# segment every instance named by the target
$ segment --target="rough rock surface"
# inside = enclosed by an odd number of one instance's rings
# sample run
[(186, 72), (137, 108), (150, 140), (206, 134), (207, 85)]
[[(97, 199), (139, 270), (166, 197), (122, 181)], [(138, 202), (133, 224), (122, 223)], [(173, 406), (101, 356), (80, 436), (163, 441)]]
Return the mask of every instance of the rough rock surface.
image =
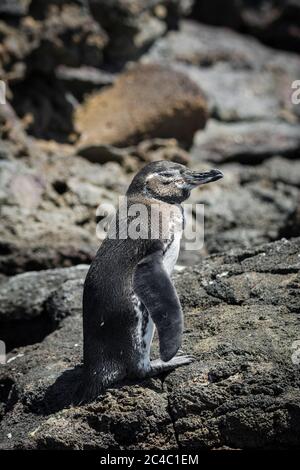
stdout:
[(245, 122), (233, 123), (221, 123), (210, 119), (207, 127), (204, 132), (200, 132), (196, 135), (192, 152), (195, 160), (206, 160), (213, 163), (238, 162), (245, 164), (257, 164), (271, 156), (276, 155), (295, 159), (300, 156), (300, 126), (278, 121)]
[[(300, 413), (299, 404), (300, 367), (295, 345), (300, 335), (299, 312), (300, 238), (289, 241), (283, 240), (248, 251), (237, 250), (203, 259), (202, 263), (192, 268), (187, 268), (176, 275), (175, 280), (185, 314), (185, 328), (183, 350), (196, 356), (195, 362), (166, 376), (139, 383), (129, 383), (110, 389), (94, 403), (79, 407), (67, 407), (80, 373), (81, 333), (80, 298), (77, 284), (68, 287), (68, 303), (60, 302), (62, 314), (66, 308), (68, 316), (60, 322), (60, 329), (50, 334), (42, 343), (17, 349), (10, 354), (7, 364), (0, 367), (1, 448), (52, 449), (144, 449), (159, 448), (173, 450), (180, 448), (216, 449), (221, 448), (284, 448), (298, 446), (300, 433), (299, 422)], [(61, 296), (61, 285), (55, 293)], [(59, 269), (51, 274), (59, 276)], [(57, 308), (51, 304), (49, 310)]]
[[(109, 162), (95, 171), (94, 165), (82, 158), (73, 154), (73, 149), (58, 147), (54, 145), (37, 146), (35, 154), (25, 158), (0, 161), (1, 199), (1, 228), (0, 271), (8, 275), (26, 270), (43, 269), (89, 262), (94, 254), (99, 244), (96, 235), (96, 210), (100, 203), (116, 203), (119, 193), (124, 193), (127, 184), (124, 171), (115, 162)], [(111, 177), (112, 171), (116, 178), (112, 182)]]
[[(102, 146), (82, 153), (85, 158), (75, 155), (76, 149), (70, 146), (64, 146), (51, 142), (35, 142), (27, 140), (22, 131), (22, 140), (18, 135), (16, 147), (11, 139), (2, 141), (2, 159), (0, 159), (0, 193), (1, 211), (0, 272), (9, 275), (21, 272), (67, 266), (90, 262), (100, 243), (99, 237), (96, 233), (97, 209), (101, 204), (109, 204), (116, 207), (118, 203), (118, 196), (125, 193), (133, 174), (140, 166), (150, 161), (164, 159), (185, 163), (189, 161), (189, 154), (179, 147), (176, 139), (155, 139), (142, 141), (136, 146), (124, 149), (108, 146)], [(14, 127), (14, 121), (10, 120), (9, 126)]]
[(146, 55), (147, 57), (158, 60), (163, 59), (167, 62), (171, 62), (178, 61), (193, 65), (208, 67), (213, 65), (218, 62), (226, 62), (238, 69), (261, 68), (270, 58), (270, 50), (258, 43), (258, 41), (250, 37), (246, 37), (224, 28), (216, 28), (188, 20), (181, 21), (179, 30), (169, 32), (162, 38), (155, 42)]
[(190, 144), (196, 130), (203, 128), (207, 119), (206, 102), (199, 88), (184, 75), (159, 65), (139, 65), (121, 75), (116, 81), (112, 87), (92, 96), (76, 112), (76, 129), (80, 134), (79, 147), (84, 148), (99, 145), (107, 144), (119, 146), (127, 146), (131, 144), (135, 144), (144, 138), (170, 138), (174, 136), (180, 141)]
[[(225, 249), (242, 248), (250, 248), (270, 240), (276, 240), (283, 235), (290, 237), (297, 234), (290, 229), (290, 220), (299, 205), (300, 171), (299, 161), (290, 160), (280, 157), (273, 157), (258, 165), (250, 166), (246, 164), (232, 163), (216, 165), (225, 172), (225, 178), (217, 185), (193, 191), (189, 202), (204, 204), (205, 222), (205, 241), (203, 253), (207, 252), (212, 253), (221, 252)], [(199, 168), (210, 167), (212, 163), (206, 164), (197, 159), (202, 155), (197, 149), (197, 157), (194, 161), (194, 166)], [(195, 254), (187, 252), (183, 254), (185, 262), (194, 264)]]
[[(14, 276), (4, 280), (0, 284), (0, 319), (1, 339), (5, 342), (7, 350), (20, 345), (34, 343), (40, 341), (58, 326), (62, 319), (71, 314), (74, 301), (79, 301), (77, 307), (80, 311), (80, 306), (81, 292), (83, 288), (83, 278), (87, 272), (87, 265), (79, 265), (71, 268), (48, 270), (36, 272), (28, 272)], [(69, 293), (71, 288), (72, 294), (71, 299)]]
[(271, 120), (278, 118), (294, 121), (298, 119), (298, 107), (294, 106), (291, 99), (292, 92), (291, 83), (298, 78), (300, 71), (300, 60), (298, 55), (278, 52), (259, 44), (256, 40), (228, 30), (198, 24), (189, 20), (185, 20), (180, 23), (180, 30), (170, 32), (163, 38), (157, 41), (141, 59), (145, 63), (161, 63), (166, 64), (186, 74), (199, 85), (208, 98), (210, 113), (222, 121), (257, 120), (262, 119)]
[[(97, 206), (102, 202), (116, 203), (119, 194), (123, 194), (134, 172), (146, 162), (163, 158), (190, 164), (199, 168), (218, 166), (224, 171), (225, 179), (217, 185), (208, 186), (192, 193), (192, 202), (205, 203), (206, 243), (200, 255), (235, 247), (247, 248), (286, 236), (298, 235), (297, 214), (300, 184), (298, 167), (300, 126), (298, 113), (299, 105), (291, 105), (291, 82), (299, 76), (300, 62), (297, 56), (272, 50), (245, 36), (184, 20), (179, 23), (179, 30), (170, 32), (156, 43), (142, 59), (147, 62), (157, 62), (177, 68), (196, 79), (207, 94), (210, 112), (210, 117), (205, 128), (196, 133), (190, 155), (172, 139), (149, 139), (124, 148), (119, 148), (99, 142), (99, 131), (93, 144), (70, 146), (35, 141), (26, 137), (24, 122), (20, 121), (9, 106), (1, 107), (1, 189), (2, 215), (0, 254), (0, 271), (7, 275), (30, 270), (43, 269), (89, 262), (99, 243), (95, 235)], [(142, 99), (135, 108), (135, 100), (123, 106), (120, 116), (126, 115), (121, 124), (125, 130), (129, 112), (136, 113), (140, 108), (147, 117), (150, 109)], [(195, 256), (182, 252), (181, 263), (194, 263)], [(91, 101), (112, 92), (115, 85), (87, 100)], [(150, 88), (160, 102), (161, 83)], [(88, 130), (98, 130), (99, 120), (98, 111), (95, 120)], [(58, 122), (64, 119), (59, 107)], [(40, 88), (35, 87), (30, 89), (33, 94)], [(174, 129), (177, 139), (180, 135), (178, 129)], [(165, 105), (164, 114), (171, 110)], [(169, 117), (165, 116), (164, 121), (169, 123)], [(105, 111), (103, 119), (108, 119)]]
[(109, 33), (110, 39), (106, 52), (110, 60), (121, 63), (129, 59), (135, 59), (143, 52), (158, 38), (164, 34), (169, 27), (176, 27), (178, 21), (181, 16), (189, 14), (194, 0), (135, 0), (131, 1), (115, 0), (89, 0), (90, 9), (95, 18), (100, 22)]
[[(48, 0), (41, 3), (39, 0), (21, 1), (4, 0), (0, 6), (0, 33), (1, 37), (0, 58), (0, 70), (1, 78), (6, 80), (14, 96), (14, 105), (19, 115), (27, 119), (28, 131), (37, 138), (58, 139), (63, 142), (72, 140), (73, 129), (71, 118), (77, 97), (82, 99), (82, 95), (107, 83), (107, 69), (117, 70), (129, 60), (139, 56), (158, 38), (177, 23), (179, 16), (186, 14), (190, 11), (191, 0), (142, 1), (126, 2), (121, 1), (73, 0)], [(61, 65), (70, 69), (67, 78), (58, 71)], [(82, 68), (81, 73), (74, 76), (74, 68)], [(70, 84), (70, 73), (75, 77)]]

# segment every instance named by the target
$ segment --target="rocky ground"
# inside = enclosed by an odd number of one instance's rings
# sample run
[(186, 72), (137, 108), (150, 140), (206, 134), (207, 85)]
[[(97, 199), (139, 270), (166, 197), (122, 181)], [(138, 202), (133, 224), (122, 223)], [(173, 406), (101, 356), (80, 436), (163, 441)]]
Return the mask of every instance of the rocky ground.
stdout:
[[(299, 446), (299, 328), (300, 208), (300, 104), (292, 103), (292, 82), (300, 79), (298, 2), (258, 2), (260, 9), (249, 8), (249, 2), (230, 2), (230, 16), (224, 13), (222, 23), (213, 15), (223, 2), (193, 2), (189, 0), (122, 1), (118, 0), (48, 0), (42, 4), (36, 0), (1, 0), (0, 5), (0, 78), (7, 83), (7, 105), (0, 105), (0, 338), (7, 343), (8, 363), (0, 366), (0, 448), (156, 448), (199, 447), (204, 449), (235, 448), (270, 448)], [(111, 389), (97, 401), (84, 407), (68, 408), (69, 391), (80, 375), (81, 345), (81, 291), (86, 270), (101, 240), (96, 238), (97, 207), (105, 202), (115, 205), (134, 174), (144, 163), (165, 158), (197, 168), (219, 167), (226, 176), (221, 182), (195, 191), (190, 202), (205, 204), (205, 246), (197, 252), (182, 251), (175, 279), (185, 312), (186, 323), (183, 350), (196, 356), (195, 363), (158, 379)]]
[[(234, 250), (222, 255), (213, 255), (192, 268), (186, 268), (174, 277), (185, 314), (185, 328), (183, 350), (196, 356), (196, 362), (163, 377), (140, 383), (129, 383), (109, 390), (94, 403), (79, 407), (69, 407), (69, 401), (79, 376), (82, 340), (81, 313), (81, 292), (87, 266), (18, 274), (2, 284), (0, 290), (1, 307), (0, 320), (18, 331), (18, 324), (25, 319), (50, 321), (56, 325), (56, 330), (47, 336), (42, 342), (15, 350), (1, 373), (0, 412), (2, 416), (0, 448), (37, 449), (164, 449), (173, 450), (179, 447), (207, 449), (230, 448), (283, 448), (299, 445), (300, 425), (300, 386), (299, 352), (294, 350), (299, 337), (300, 238), (289, 241), (283, 240), (252, 250)], [(31, 296), (24, 303), (24, 291), (31, 291)], [(31, 334), (28, 327), (27, 338)]]

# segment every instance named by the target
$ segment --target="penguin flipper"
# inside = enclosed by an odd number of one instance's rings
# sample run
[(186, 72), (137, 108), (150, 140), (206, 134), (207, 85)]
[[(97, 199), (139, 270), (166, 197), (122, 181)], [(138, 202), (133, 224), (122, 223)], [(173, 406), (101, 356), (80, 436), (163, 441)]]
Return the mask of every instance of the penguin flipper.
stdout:
[(179, 299), (175, 288), (163, 264), (163, 250), (158, 250), (143, 258), (138, 264), (134, 274), (133, 283), (134, 291), (147, 309), (157, 329), (159, 338), (160, 348), (160, 356), (163, 361), (167, 362), (174, 357), (181, 345), (183, 329), (183, 315)]

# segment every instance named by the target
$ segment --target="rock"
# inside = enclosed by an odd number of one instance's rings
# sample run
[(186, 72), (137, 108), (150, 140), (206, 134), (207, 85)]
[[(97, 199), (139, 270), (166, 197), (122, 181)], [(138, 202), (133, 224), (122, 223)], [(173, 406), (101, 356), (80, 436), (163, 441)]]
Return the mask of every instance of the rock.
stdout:
[(10, 103), (6, 102), (6, 104), (0, 106), (0, 120), (1, 142), (5, 148), (6, 146), (7, 152), (2, 153), (1, 159), (10, 159), (12, 156), (17, 158), (21, 156), (27, 155), (31, 152), (33, 155), (34, 151), (34, 145), (32, 141), (26, 134), (23, 123), (20, 120), (12, 107)]
[[(208, 99), (209, 109), (210, 115), (222, 121), (265, 120), (280, 118), (285, 107), (279, 97), (278, 86), (276, 79), (270, 72), (265, 72), (238, 70), (233, 72), (230, 66), (226, 64), (217, 64), (215, 67), (203, 69), (188, 65), (178, 64), (175, 69), (185, 74), (200, 86)], [(286, 105), (292, 108), (291, 102)]]
[(300, 61), (298, 55), (277, 52), (262, 45), (254, 39), (231, 31), (210, 26), (206, 26), (189, 20), (180, 21), (180, 30), (172, 31), (155, 43), (141, 59), (141, 63), (158, 63), (170, 66), (186, 74), (197, 83), (205, 93), (209, 100), (210, 113), (218, 119), (228, 121), (251, 120), (265, 119), (269, 120), (279, 117), (291, 122), (299, 120), (299, 111), (297, 106), (293, 105), (291, 97), (292, 93), (291, 83), (298, 78), (300, 71)]
[[(63, 269), (24, 273), (10, 278), (0, 284), (0, 295), (1, 303), (0, 316), (1, 338), (6, 344), (7, 351), (17, 346), (25, 344), (31, 344), (40, 341), (58, 326), (61, 320), (69, 315), (74, 314), (74, 310), (80, 305), (83, 286), (82, 278), (86, 275), (88, 266), (84, 265), (79, 265), (75, 267)], [(74, 297), (75, 290), (79, 296)]]
[[(182, 248), (180, 264), (192, 264), (203, 254), (219, 252), (235, 248), (249, 249), (272, 240), (277, 240), (284, 233), (288, 236), (287, 232), (282, 232), (288, 223), (288, 219), (298, 206), (300, 182), (300, 166), (298, 160), (288, 160), (284, 158), (270, 158), (260, 165), (249, 166), (245, 164), (228, 163), (223, 165), (218, 162), (218, 166), (224, 172), (225, 178), (217, 185), (209, 185), (192, 191), (191, 196), (188, 202), (195, 213), (196, 204), (204, 204), (204, 228), (202, 218), (198, 218), (195, 222), (199, 234), (205, 233), (203, 249), (196, 251), (185, 251), (185, 243), (182, 244)], [(199, 152), (200, 161), (193, 160), (193, 167), (202, 170), (210, 166), (201, 160), (201, 153)]]
[(176, 136), (178, 140), (190, 144), (195, 131), (204, 127), (207, 118), (206, 103), (198, 87), (181, 73), (175, 73), (169, 69), (158, 65), (141, 65), (129, 70), (120, 76), (112, 87), (92, 96), (77, 110), (75, 120), (76, 128), (81, 135), (79, 145), (84, 147), (105, 144), (120, 146), (127, 146), (138, 142), (144, 138), (168, 138)]
[[(84, 8), (78, 5), (65, 3), (60, 5), (51, 4), (47, 6), (44, 19), (37, 19), (29, 16), (24, 18), (20, 27), (21, 32), (14, 31), (11, 36), (17, 35), (19, 40), (24, 35), (24, 50), (21, 58), (26, 64), (26, 73), (24, 79), (12, 85), (12, 92), (14, 96), (13, 104), (19, 116), (26, 120), (28, 132), (38, 138), (55, 139), (59, 141), (70, 141), (74, 136), (72, 116), (76, 101), (72, 94), (72, 89), (68, 90), (63, 82), (55, 77), (55, 71), (58, 66), (62, 65), (72, 68), (83, 66), (98, 67), (102, 61), (102, 53), (107, 41), (107, 37), (99, 25), (95, 22)], [(16, 54), (20, 55), (18, 46)], [(8, 46), (10, 45), (8, 35)]]
[(183, 164), (187, 164), (189, 160), (189, 154), (179, 146), (176, 139), (156, 139), (145, 140), (134, 146), (123, 148), (119, 148), (109, 145), (79, 146), (78, 154), (91, 162), (104, 163), (111, 161), (117, 162), (125, 167), (129, 167), (136, 162), (136, 164), (132, 169), (134, 172), (138, 167), (138, 162), (146, 162), (162, 160), (168, 160)]
[(210, 67), (219, 62), (229, 63), (235, 69), (259, 69), (263, 67), (271, 55), (271, 50), (261, 45), (257, 40), (250, 37), (244, 36), (224, 28), (217, 28), (198, 23), (190, 20), (182, 20), (179, 24), (179, 29), (175, 31), (170, 31), (163, 37), (156, 41), (143, 57), (141, 61), (145, 62), (160, 61), (166, 63), (177, 62), (181, 62), (200, 67)]
[(84, 65), (97, 67), (101, 62), (103, 50), (107, 42), (107, 36), (100, 26), (83, 7), (75, 2), (47, 2), (46, 9), (43, 5), (43, 14), (41, 18), (34, 7), (39, 2), (31, 2), (31, 16), (22, 17), (16, 28), (1, 22), (0, 29), (3, 36), (2, 47), (2, 53), (5, 71), (21, 61), (25, 61), (31, 71), (47, 73), (52, 73), (55, 66), (62, 64), (72, 67), (78, 67)]
[(96, 163), (102, 164), (111, 161), (126, 165), (126, 162), (132, 148), (123, 148), (125, 149), (118, 148), (112, 145), (104, 144), (100, 144), (95, 143), (94, 145), (84, 145), (79, 144), (77, 152), (78, 154), (91, 162)]
[(293, 125), (278, 121), (269, 121), (237, 123), (220, 123), (214, 120), (210, 120), (205, 130), (196, 134), (195, 141), (192, 153), (196, 161), (200, 161), (205, 160), (216, 163), (223, 162), (236, 162), (252, 164), (258, 163), (276, 154), (290, 158), (297, 158), (300, 154), (300, 125)]
[(128, 182), (125, 172), (118, 164), (110, 162), (102, 166), (93, 164), (73, 154), (73, 149), (52, 145), (44, 146), (38, 145), (39, 151), (35, 150), (33, 155), (19, 160), (0, 160), (0, 185), (1, 215), (0, 272), (10, 275), (28, 270), (37, 270), (58, 267), (66, 267), (76, 264), (89, 263), (94, 255), (100, 243), (96, 234), (96, 210), (100, 203), (117, 204), (119, 194), (124, 193)]
[(192, 0), (171, 0), (157, 1), (147, 0), (142, 2), (138, 0), (127, 2), (120, 0), (90, 0), (89, 3), (92, 14), (105, 29), (108, 32), (110, 40), (106, 52), (111, 62), (122, 64), (128, 60), (134, 60), (150, 46), (154, 41), (165, 33), (168, 27), (176, 27), (179, 17), (183, 15), (187, 15), (191, 10)]
[[(17, 236), (2, 238), (0, 245), (0, 272), (9, 276), (26, 271), (49, 269), (57, 267), (66, 267), (83, 263), (91, 262), (96, 253), (99, 244), (96, 239), (83, 242), (88, 236), (89, 231), (79, 230), (75, 227), (69, 231), (68, 227), (58, 235), (54, 236), (55, 226), (55, 217), (52, 217), (53, 226), (50, 232), (42, 239), (38, 238), (39, 232), (33, 234), (31, 241), (23, 240), (16, 240)], [(11, 220), (16, 214), (10, 214)], [(67, 213), (64, 219), (67, 222)], [(46, 221), (44, 219), (44, 230)], [(37, 229), (39, 224), (37, 226), (32, 228)], [(21, 226), (21, 221), (17, 221)], [(82, 240), (79, 239), (80, 235)]]
[(137, 145), (136, 150), (136, 154), (140, 160), (147, 163), (152, 161), (167, 160), (186, 165), (189, 163), (190, 158), (188, 153), (179, 146), (176, 139), (153, 139), (144, 141)]
[(300, 237), (300, 196), (298, 202), (298, 203), (294, 209), (288, 213), (285, 221), (280, 231), (280, 236), (288, 238), (296, 237)]
[(77, 68), (75, 67), (68, 67), (64, 65), (61, 65), (56, 68), (55, 73), (56, 78), (63, 82), (68, 91), (72, 92), (76, 98), (82, 99), (83, 95), (86, 93), (91, 93), (93, 90), (98, 89), (103, 86), (110, 85), (113, 83), (115, 78), (113, 74), (99, 69), (94, 67), (82, 66)]
[[(47, 270), (35, 272), (35, 271), (20, 274), (7, 279), (7, 281), (0, 284), (0, 297), (1, 301), (0, 318), (0, 323), (11, 322), (15, 322), (21, 320), (30, 320), (43, 315), (45, 303), (50, 296), (52, 292), (58, 291), (65, 282), (83, 278), (87, 272), (87, 265), (79, 265), (71, 268)], [(25, 295), (30, 291), (30, 295)]]
[(299, 446), (299, 401), (300, 369), (294, 353), (300, 331), (297, 316), (299, 301), (299, 258), (300, 238), (289, 241), (283, 240), (251, 250), (234, 250), (204, 259), (200, 264), (175, 275), (175, 281), (185, 314), (185, 326), (183, 350), (196, 356), (195, 363), (170, 373), (160, 384), (163, 377), (137, 383), (125, 383), (108, 390), (93, 403), (79, 407), (70, 406), (72, 392), (80, 375), (81, 333), (80, 301), (77, 284), (65, 283), (66, 295), (58, 287), (55, 309), (60, 305), (64, 311), (64, 294), (72, 304), (72, 315), (63, 319), (58, 330), (48, 335), (41, 344), (19, 348), (8, 355), (8, 363), (0, 369), (0, 398), (2, 414), (0, 441), (0, 449), (142, 449), (147, 450), (156, 448), (176, 451), (178, 445), (182, 449), (215, 449), (227, 447), (235, 449), (282, 449)]
[(0, 5), (0, 15), (22, 16), (26, 14), (28, 12), (30, 0), (1, 0)]
[(67, 90), (62, 81), (55, 78), (55, 71), (58, 66), (63, 65), (73, 68), (82, 66), (97, 67), (102, 63), (103, 51), (107, 42), (107, 37), (104, 31), (83, 6), (75, 2), (48, 2), (43, 7), (43, 15), (40, 17), (35, 7), (38, 2), (30, 2), (30, 14), (20, 18), (17, 23), (0, 21), (1, 46), (0, 55), (0, 69), (4, 69), (2, 79), (6, 80), (13, 96), (11, 100), (18, 115), (26, 120), (29, 133), (39, 138), (55, 138), (61, 141), (66, 141), (73, 132), (73, 128), (71, 118), (75, 100), (72, 94), (72, 90)]
[[(300, 178), (299, 174), (300, 168), (300, 162), (297, 160), (290, 161), (279, 157), (275, 157), (266, 161), (264, 166), (261, 170), (261, 177), (265, 179), (269, 177), (272, 182), (278, 187), (281, 183), (291, 187), (300, 188)], [(254, 179), (258, 173), (259, 168), (251, 170), (255, 174)], [(251, 179), (251, 173), (250, 176)]]
[(141, 2), (135, 2), (109, 1), (101, 2), (97, 0), (90, 0), (90, 7), (93, 14), (98, 21), (110, 34), (110, 41), (107, 50), (108, 55), (112, 61), (122, 63), (129, 59), (134, 59), (159, 37), (164, 34), (166, 30), (166, 26), (163, 20), (157, 17), (151, 10), (150, 2), (146, 2), (146, 5), (142, 6)]
[[(107, 42), (107, 37), (105, 33), (98, 23), (94, 21), (85, 8), (75, 4), (62, 3), (61, 5), (50, 4), (46, 10), (45, 17), (41, 23), (38, 19), (32, 26), (38, 33), (39, 41), (38, 46), (32, 52), (29, 58), (31, 68), (47, 73), (52, 72), (55, 66), (62, 64), (71, 67), (78, 67), (84, 65), (98, 67), (102, 60), (102, 52)], [(28, 19), (25, 27), (29, 21), (31, 27), (31, 21), (32, 20)]]

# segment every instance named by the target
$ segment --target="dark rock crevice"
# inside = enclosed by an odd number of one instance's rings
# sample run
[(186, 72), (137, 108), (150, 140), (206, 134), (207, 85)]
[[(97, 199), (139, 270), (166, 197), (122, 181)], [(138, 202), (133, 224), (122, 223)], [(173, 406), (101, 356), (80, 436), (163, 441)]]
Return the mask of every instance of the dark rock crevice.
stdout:
[(53, 322), (48, 316), (42, 313), (38, 319), (20, 321), (16, 322), (10, 322), (0, 323), (1, 339), (5, 342), (8, 353), (14, 349), (23, 346), (39, 343), (47, 336), (51, 333), (58, 327), (58, 323)]

